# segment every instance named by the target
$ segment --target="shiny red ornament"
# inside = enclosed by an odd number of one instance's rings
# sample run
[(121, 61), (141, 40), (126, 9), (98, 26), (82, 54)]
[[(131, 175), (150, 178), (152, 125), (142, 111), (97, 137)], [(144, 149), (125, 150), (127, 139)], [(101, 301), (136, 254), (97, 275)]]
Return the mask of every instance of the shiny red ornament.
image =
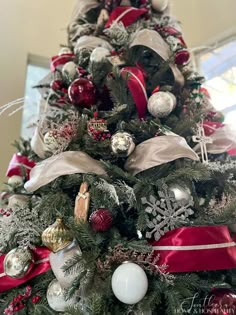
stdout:
[(204, 310), (203, 314), (220, 315), (236, 315), (236, 295), (233, 291), (229, 289), (220, 288), (218, 289), (213, 289), (209, 295), (207, 297), (204, 302)]
[(190, 53), (186, 50), (180, 50), (182, 51), (178, 51), (175, 56), (175, 63), (180, 66), (185, 65), (190, 61)]
[(63, 87), (63, 81), (61, 80), (55, 80), (51, 82), (50, 86), (53, 91), (60, 91)]
[(101, 208), (92, 213), (89, 219), (90, 224), (93, 230), (97, 232), (103, 232), (107, 231), (111, 228), (113, 220), (111, 212), (107, 209), (103, 208)]
[(95, 86), (92, 81), (85, 78), (79, 78), (74, 81), (73, 81), (68, 90), (68, 92), (69, 98), (72, 104), (81, 108), (91, 108), (96, 102), (96, 90)]

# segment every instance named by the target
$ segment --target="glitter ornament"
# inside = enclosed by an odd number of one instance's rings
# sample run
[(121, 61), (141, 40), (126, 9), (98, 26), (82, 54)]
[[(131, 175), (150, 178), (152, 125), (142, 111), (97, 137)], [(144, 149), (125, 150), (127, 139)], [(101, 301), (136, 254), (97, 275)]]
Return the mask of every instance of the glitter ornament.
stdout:
[(91, 108), (96, 102), (96, 89), (92, 81), (89, 80), (85, 78), (79, 78), (72, 82), (72, 83), (69, 88), (68, 91), (69, 98), (72, 104), (81, 108)]
[(65, 299), (65, 292), (63, 288), (62, 288), (60, 284), (57, 280), (53, 280), (49, 285), (49, 286), (47, 290), (47, 299), (48, 303), (51, 308), (52, 309), (57, 312), (63, 312), (65, 311), (67, 307), (72, 306), (77, 303), (77, 297), (74, 295), (72, 299), (68, 300)]
[(44, 144), (46, 145), (49, 152), (56, 152), (61, 149), (61, 151), (63, 147), (65, 149), (67, 146), (69, 144), (67, 139), (61, 135), (59, 131), (57, 130), (49, 130), (44, 136)]
[(103, 47), (96, 47), (92, 52), (90, 56), (90, 62), (95, 63), (101, 62), (107, 58), (110, 54), (110, 52), (107, 48)]
[(131, 305), (135, 304), (141, 301), (145, 296), (147, 292), (148, 288), (148, 280), (146, 274), (142, 268), (136, 264), (129, 262), (125, 262), (116, 269), (112, 276), (112, 288), (113, 292), (117, 299), (126, 304)]
[(155, 93), (149, 98), (148, 103), (148, 110), (150, 114), (156, 118), (161, 118), (166, 117), (172, 112), (176, 105), (176, 99), (174, 95), (172, 93), (168, 92), (160, 92), (162, 91)]
[(11, 176), (8, 180), (8, 184), (14, 186), (20, 186), (24, 184), (24, 180), (22, 176), (15, 175)]
[(111, 137), (111, 148), (114, 154), (120, 157), (127, 157), (133, 152), (135, 148), (135, 144), (133, 140), (133, 138), (128, 132), (120, 131), (116, 133)]
[(107, 231), (111, 228), (113, 220), (111, 212), (107, 209), (101, 208), (92, 213), (89, 219), (90, 224), (93, 230), (97, 232), (103, 232)]
[(16, 248), (12, 250), (5, 256), (3, 264), (4, 266), (4, 271), (6, 275), (12, 278), (20, 279), (26, 276), (31, 270), (34, 264), (33, 256), (32, 252), (28, 249), (20, 248)]
[(69, 229), (66, 227), (61, 218), (58, 218), (55, 223), (48, 227), (42, 234), (42, 241), (45, 246), (55, 253), (63, 249), (69, 245), (73, 240)]

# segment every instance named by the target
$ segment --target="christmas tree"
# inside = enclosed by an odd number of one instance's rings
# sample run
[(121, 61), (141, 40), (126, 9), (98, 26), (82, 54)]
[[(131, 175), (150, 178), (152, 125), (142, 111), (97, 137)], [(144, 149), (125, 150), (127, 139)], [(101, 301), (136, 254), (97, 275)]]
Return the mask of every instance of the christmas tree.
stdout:
[(169, 0), (105, 0), (79, 0), (68, 27), (68, 42), (51, 61), (51, 72), (37, 86), (45, 102), (33, 138), (29, 141), (22, 139), (16, 143), (17, 151), (10, 162), (7, 172), (9, 179), (1, 198), (0, 237), (0, 314), (18, 314), (117, 315), (231, 314), (236, 314), (236, 296), (234, 292), (236, 259), (235, 237), (236, 227), (235, 199), (236, 181), (236, 165), (230, 155), (235, 146), (235, 137), (223, 122), (224, 116), (213, 108), (208, 91), (202, 87), (204, 80), (191, 66), (190, 55), (178, 22), (170, 14)]

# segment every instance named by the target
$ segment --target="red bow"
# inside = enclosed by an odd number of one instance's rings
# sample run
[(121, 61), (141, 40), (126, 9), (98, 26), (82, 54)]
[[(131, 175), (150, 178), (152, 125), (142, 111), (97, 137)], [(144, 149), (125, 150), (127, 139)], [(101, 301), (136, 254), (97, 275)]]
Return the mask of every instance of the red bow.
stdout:
[(16, 154), (14, 154), (10, 162), (6, 175), (7, 177), (18, 176), (26, 175), (27, 179), (29, 176), (29, 174), (31, 170), (35, 165), (35, 162), (31, 160), (28, 159), (28, 157), (22, 155)]

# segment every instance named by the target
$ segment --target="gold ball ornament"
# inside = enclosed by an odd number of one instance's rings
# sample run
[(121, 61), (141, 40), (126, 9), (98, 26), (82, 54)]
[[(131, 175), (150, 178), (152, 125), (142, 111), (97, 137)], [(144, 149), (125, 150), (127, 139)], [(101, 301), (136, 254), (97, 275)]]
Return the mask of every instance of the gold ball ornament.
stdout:
[(64, 223), (62, 219), (58, 218), (55, 223), (48, 227), (42, 234), (42, 240), (43, 244), (53, 252), (55, 253), (63, 249), (70, 244), (73, 240), (73, 238), (69, 229)]
[(128, 132), (120, 131), (116, 133), (111, 137), (111, 148), (114, 154), (120, 157), (127, 157), (133, 152), (135, 148), (135, 144), (133, 140), (133, 138)]
[(3, 264), (4, 266), (4, 271), (6, 275), (12, 278), (20, 279), (27, 275), (31, 270), (34, 264), (33, 254), (32, 253), (29, 249), (25, 248), (16, 248), (12, 250), (5, 256)]

